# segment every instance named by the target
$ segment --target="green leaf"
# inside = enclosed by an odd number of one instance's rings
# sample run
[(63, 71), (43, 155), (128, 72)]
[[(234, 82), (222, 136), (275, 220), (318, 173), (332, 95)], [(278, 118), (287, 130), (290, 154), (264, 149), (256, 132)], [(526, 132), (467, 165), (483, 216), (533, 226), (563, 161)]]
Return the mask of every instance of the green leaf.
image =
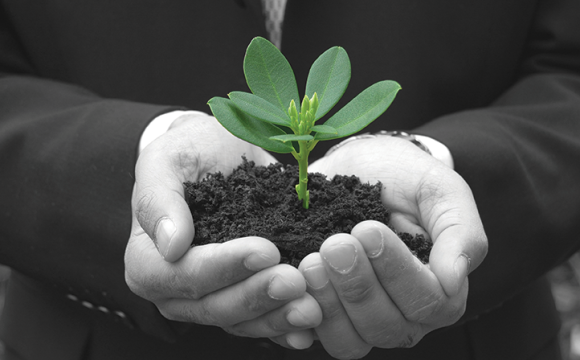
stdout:
[(347, 87), (351, 77), (351, 67), (349, 58), (347, 53), (342, 47), (333, 47), (324, 52), (313, 64), (308, 75), (306, 87), (306, 95), (311, 96), (316, 92), (318, 96), (319, 105), (316, 114), (315, 120), (319, 119), (327, 113), (339, 100), (343, 95)]
[(337, 134), (338, 132), (335, 128), (327, 125), (314, 125), (311, 130), (318, 133), (329, 134)]
[(233, 92), (227, 95), (240, 110), (260, 120), (277, 125), (290, 127), (291, 124), (289, 116), (279, 108), (260, 97), (250, 93), (242, 92)]
[(280, 141), (285, 143), (291, 141), (309, 141), (314, 139), (315, 138), (311, 135), (302, 135), (289, 134), (285, 135), (279, 135), (270, 137), (269, 139), (274, 140)]
[(299, 108), (300, 101), (295, 77), (292, 69), (286, 58), (282, 54), (274, 45), (267, 40), (261, 37), (256, 37), (251, 42), (247, 49), (244, 61), (244, 72), (248, 86), (253, 93), (278, 107), (286, 113), (291, 100), (293, 99)]
[(327, 140), (345, 137), (355, 133), (361, 130), (368, 125), (386, 111), (394, 99), (397, 93), (401, 88), (397, 82), (386, 80), (375, 84), (366, 89), (358, 95), (323, 124), (334, 127), (337, 131), (336, 135), (317, 133), (316, 140)]
[(289, 153), (294, 150), (291, 144), (285, 144), (278, 141), (270, 140), (269, 137), (286, 134), (285, 132), (274, 125), (258, 120), (243, 112), (229, 99), (218, 97), (213, 97), (208, 103), (214, 116), (230, 133), (239, 138), (270, 151), (280, 153)]

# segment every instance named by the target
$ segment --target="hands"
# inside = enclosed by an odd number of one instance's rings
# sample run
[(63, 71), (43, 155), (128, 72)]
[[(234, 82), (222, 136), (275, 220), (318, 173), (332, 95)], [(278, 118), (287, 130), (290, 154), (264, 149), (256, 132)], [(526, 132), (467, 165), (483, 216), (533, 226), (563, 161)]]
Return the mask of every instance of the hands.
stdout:
[(261, 166), (274, 161), (267, 153), (230, 135), (210, 116), (201, 116), (193, 120), (187, 117), (175, 121), (170, 130), (144, 150), (138, 161), (133, 199), (133, 226), (125, 257), (127, 283), (135, 293), (155, 303), (165, 317), (174, 320), (219, 326), (236, 335), (254, 337), (269, 337), (281, 345), (294, 348), (306, 348), (313, 342), (313, 328), (328, 352), (338, 358), (361, 357), (373, 347), (391, 347), (412, 346), (430, 331), (456, 322), (464, 312), (468, 289), (467, 275), (481, 263), (487, 251), (487, 241), (469, 188), (458, 174), (405, 140), (386, 137), (352, 142), (312, 165), (311, 170), (328, 174), (356, 174), (363, 181), (382, 181), (382, 200), (392, 211), (391, 223), (400, 231), (423, 234), (434, 241), (429, 266), (418, 262), (390, 229), (379, 222), (362, 222), (351, 233), (330, 237), (318, 252), (302, 260), (299, 270), (279, 263), (280, 256), (274, 245), (265, 239), (254, 237), (189, 248), (194, 233), (193, 222), (183, 196), (183, 181), (199, 180), (208, 173), (218, 171), (228, 174), (240, 163), (242, 153)]
[(193, 220), (184, 198), (182, 183), (186, 180), (198, 181), (208, 173), (220, 171), (228, 175), (241, 161), (241, 154), (261, 165), (266, 165), (276, 160), (262, 150), (232, 136), (211, 116), (184, 116), (174, 122), (168, 132), (146, 147), (140, 156), (136, 168), (136, 178), (132, 202), (133, 214), (132, 229), (125, 256), (126, 282), (134, 293), (154, 303), (165, 317), (172, 320), (219, 326), (236, 335), (254, 337), (270, 337), (279, 343), (292, 348), (308, 348), (314, 339), (310, 329), (321, 322), (321, 310), (314, 298), (306, 292), (306, 283), (298, 270), (290, 266), (279, 264), (280, 254), (274, 245), (265, 239), (254, 237), (234, 240), (221, 244), (210, 244), (189, 249), (194, 233)]
[(460, 176), (444, 165), (405, 140), (388, 136), (350, 142), (312, 165), (309, 170), (322, 172), (332, 176), (337, 173), (348, 175), (355, 174), (363, 181), (381, 181), (383, 186), (382, 197), (383, 203), (392, 210), (391, 224), (400, 231), (423, 234), (432, 239), (434, 244), (428, 265), (421, 264), (390, 229), (381, 223), (373, 221), (360, 223), (348, 234), (335, 235), (325, 242), (318, 253), (311, 254), (303, 260), (299, 268), (308, 282), (308, 292), (319, 302), (324, 315), (322, 324), (316, 328), (316, 333), (327, 351), (336, 358), (356, 358), (364, 356), (374, 347), (386, 348), (414, 346), (429, 331), (455, 323), (464, 313), (468, 290), (467, 275), (481, 263), (487, 252), (487, 240), (470, 189)]

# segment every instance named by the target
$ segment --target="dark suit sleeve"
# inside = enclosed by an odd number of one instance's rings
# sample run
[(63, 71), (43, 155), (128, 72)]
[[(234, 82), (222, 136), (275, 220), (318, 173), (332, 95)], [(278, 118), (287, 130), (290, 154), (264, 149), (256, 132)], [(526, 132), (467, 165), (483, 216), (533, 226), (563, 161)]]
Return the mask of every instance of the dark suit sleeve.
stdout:
[(28, 63), (24, 49), (20, 48), (0, 7), (0, 193), (1, 205), (0, 236), (0, 262), (61, 292), (64, 301), (67, 294), (86, 302), (124, 313), (142, 329), (166, 337), (170, 335), (168, 328), (153, 305), (131, 293), (124, 281), (123, 254), (129, 236), (131, 216), (130, 200), (134, 179), (133, 175), (138, 141), (143, 129), (152, 118), (172, 108), (101, 98), (81, 88), (35, 77), (33, 64)]
[(489, 254), (480, 268), (470, 275), (470, 292), (466, 318), (488, 311), (520, 291), (534, 280), (564, 260), (580, 247), (580, 24), (578, 18), (580, 3), (573, 0), (541, 1), (522, 62), (521, 79), (489, 107), (444, 116), (418, 129), (419, 133), (431, 136), (449, 147), (453, 155), (457, 170), (471, 186), (489, 239)]

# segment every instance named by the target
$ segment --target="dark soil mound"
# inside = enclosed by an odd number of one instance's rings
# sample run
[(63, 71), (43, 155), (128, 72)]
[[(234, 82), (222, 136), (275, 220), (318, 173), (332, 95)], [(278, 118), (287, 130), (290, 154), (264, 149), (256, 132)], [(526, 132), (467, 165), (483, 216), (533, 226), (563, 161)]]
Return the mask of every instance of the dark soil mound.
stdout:
[[(353, 176), (336, 176), (330, 180), (320, 173), (309, 174), (310, 208), (306, 210), (298, 199), (295, 189), (298, 179), (298, 167), (277, 164), (264, 167), (245, 160), (230, 176), (225, 177), (220, 173), (213, 174), (198, 183), (185, 182), (187, 200), (193, 216), (195, 227), (194, 245), (228, 241), (232, 239), (248, 236), (259, 236), (270, 240), (279, 248), (283, 262), (297, 266), (302, 258), (310, 253), (318, 251), (323, 241), (333, 234), (342, 233), (349, 233), (356, 224), (365, 220), (375, 220), (388, 224), (389, 220), (389, 211), (382, 204), (380, 198), (380, 184), (376, 185), (362, 184), (358, 178)], [(398, 235), (424, 264), (428, 261), (431, 244), (420, 235), (414, 236), (404, 233)]]

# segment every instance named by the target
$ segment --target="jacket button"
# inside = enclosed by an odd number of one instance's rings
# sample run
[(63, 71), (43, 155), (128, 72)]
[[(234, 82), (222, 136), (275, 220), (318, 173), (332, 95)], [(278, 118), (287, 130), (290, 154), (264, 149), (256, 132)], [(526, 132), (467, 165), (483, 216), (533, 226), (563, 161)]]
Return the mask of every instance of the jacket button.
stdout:
[(121, 321), (124, 325), (131, 329), (135, 329), (135, 325), (133, 323), (127, 316), (124, 312), (120, 311), (114, 311), (114, 313)]
[(93, 308), (94, 310), (94, 305), (91, 303), (87, 301), (82, 301), (81, 303), (84, 307), (92, 310)]

